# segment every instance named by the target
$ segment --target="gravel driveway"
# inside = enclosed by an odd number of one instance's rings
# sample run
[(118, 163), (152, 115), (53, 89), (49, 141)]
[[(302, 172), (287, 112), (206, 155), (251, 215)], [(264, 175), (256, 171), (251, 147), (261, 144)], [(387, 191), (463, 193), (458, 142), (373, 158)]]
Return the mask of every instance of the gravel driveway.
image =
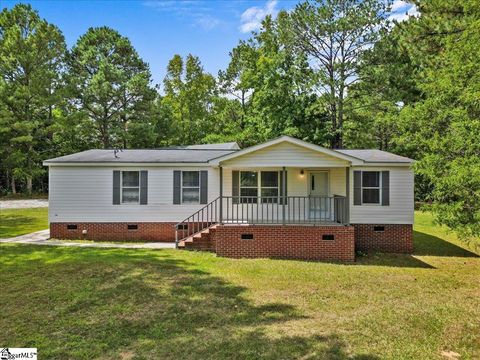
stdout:
[(0, 210), (3, 209), (10, 209), (31, 208), (35, 208), (48, 207), (48, 200), (46, 199), (26, 199), (22, 200), (0, 200)]

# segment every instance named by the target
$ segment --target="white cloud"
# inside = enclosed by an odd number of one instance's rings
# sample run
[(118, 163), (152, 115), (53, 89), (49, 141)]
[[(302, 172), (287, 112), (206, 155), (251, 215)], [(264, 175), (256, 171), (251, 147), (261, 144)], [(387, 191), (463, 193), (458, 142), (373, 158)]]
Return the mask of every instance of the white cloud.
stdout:
[(277, 0), (268, 0), (264, 7), (260, 7), (254, 6), (249, 8), (242, 13), (241, 18), (241, 24), (239, 29), (243, 33), (247, 33), (259, 29), (261, 25), (262, 20), (268, 15), (276, 16), (278, 12), (276, 8)]
[(420, 14), (415, 5), (400, 0), (396, 0), (392, 5), (391, 11), (391, 15), (389, 16), (389, 20), (394, 21), (401, 22), (406, 20), (411, 17), (418, 17)]
[(171, 14), (179, 18), (188, 19), (192, 25), (200, 27), (205, 30), (211, 30), (219, 26), (224, 24), (224, 22), (211, 14), (214, 10), (209, 3), (204, 1), (184, 0), (148, 0), (143, 3), (144, 5), (157, 11)]
[(210, 30), (222, 24), (222, 21), (210, 15), (204, 14), (203, 14), (196, 16), (195, 24), (201, 27), (205, 30)]
[(394, 12), (398, 12), (396, 11), (402, 10), (407, 7), (411, 6), (411, 4), (409, 4), (406, 2), (402, 0), (395, 0), (392, 5), (391, 7), (391, 11)]

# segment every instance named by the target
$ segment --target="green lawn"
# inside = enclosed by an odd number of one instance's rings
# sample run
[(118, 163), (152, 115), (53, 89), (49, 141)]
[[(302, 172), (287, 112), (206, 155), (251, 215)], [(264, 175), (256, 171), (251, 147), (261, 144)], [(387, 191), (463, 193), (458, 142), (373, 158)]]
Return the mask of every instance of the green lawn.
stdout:
[(480, 359), (480, 258), (462, 246), (442, 228), (432, 225), (430, 214), (416, 213), (415, 255), (375, 255), (361, 258), (353, 265), (277, 260), (237, 260), (218, 258), (212, 254), (170, 250), (152, 251), (117, 249), (98, 249), (8, 245), (0, 245), (0, 310), (0, 344), (13, 347), (38, 347), (41, 359), (189, 359), (227, 358), (232, 359), (442, 359), (442, 351), (459, 353), (462, 359)]
[(29, 208), (27, 209), (0, 209), (0, 238), (5, 238), (17, 236), (41, 230), (48, 229), (48, 208)]

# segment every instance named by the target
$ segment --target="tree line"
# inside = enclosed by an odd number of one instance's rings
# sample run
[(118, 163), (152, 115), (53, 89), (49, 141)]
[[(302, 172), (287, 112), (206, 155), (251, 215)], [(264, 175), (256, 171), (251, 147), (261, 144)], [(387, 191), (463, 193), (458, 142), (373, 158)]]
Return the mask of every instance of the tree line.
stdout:
[(282, 135), (290, 135), (330, 148), (375, 148), (390, 151), (416, 159), (416, 200), (431, 202), (439, 222), (454, 228), (465, 238), (471, 239), (480, 235), (480, 51), (480, 4), (475, 0), (415, 0), (419, 14), (402, 22), (389, 21), (389, 4), (379, 0), (319, 0), (300, 2), (291, 12), (281, 11), (276, 18), (266, 16), (261, 28), (231, 50), (229, 65), (214, 75), (205, 71), (198, 57), (174, 55), (170, 61), (162, 85), (153, 84), (149, 66), (139, 55), (128, 38), (108, 27), (91, 28), (68, 50), (60, 28), (44, 20), (30, 5), (20, 4), (0, 12), (0, 192), (5, 193), (47, 191), (47, 174), (41, 163), (44, 159), (93, 148), (149, 148), (211, 142), (236, 141), (244, 147)]

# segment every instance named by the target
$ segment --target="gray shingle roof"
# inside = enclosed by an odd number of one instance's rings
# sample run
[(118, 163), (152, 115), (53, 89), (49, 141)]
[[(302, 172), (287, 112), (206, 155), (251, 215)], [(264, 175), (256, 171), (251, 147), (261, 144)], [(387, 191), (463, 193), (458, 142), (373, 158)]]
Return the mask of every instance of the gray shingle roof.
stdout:
[(230, 142), (226, 143), (208, 144), (193, 145), (189, 145), (184, 148), (188, 149), (199, 149), (220, 150), (238, 150), (240, 149), (239, 145), (235, 142)]
[[(114, 150), (93, 149), (73, 154), (46, 160), (44, 164), (59, 163), (206, 163), (211, 160), (230, 154), (239, 150), (238, 144), (234, 142), (228, 143), (194, 145), (173, 147), (169, 148), (136, 150), (132, 149), (118, 151), (115, 157)], [(411, 159), (387, 152), (379, 150), (357, 150), (335, 149), (336, 152), (362, 160), (366, 162), (377, 163), (412, 163), (415, 162)]]
[(113, 150), (103, 150), (97, 149), (89, 150), (73, 154), (46, 160), (44, 164), (55, 163), (206, 163), (211, 159), (229, 154), (237, 150), (193, 149), (165, 148), (167, 149), (125, 150), (117, 152), (116, 157)]
[(366, 162), (376, 162), (383, 163), (381, 162), (396, 163), (413, 163), (414, 161), (412, 159), (387, 152), (380, 150), (373, 149), (363, 150), (356, 150), (336, 149), (337, 152), (357, 158)]

